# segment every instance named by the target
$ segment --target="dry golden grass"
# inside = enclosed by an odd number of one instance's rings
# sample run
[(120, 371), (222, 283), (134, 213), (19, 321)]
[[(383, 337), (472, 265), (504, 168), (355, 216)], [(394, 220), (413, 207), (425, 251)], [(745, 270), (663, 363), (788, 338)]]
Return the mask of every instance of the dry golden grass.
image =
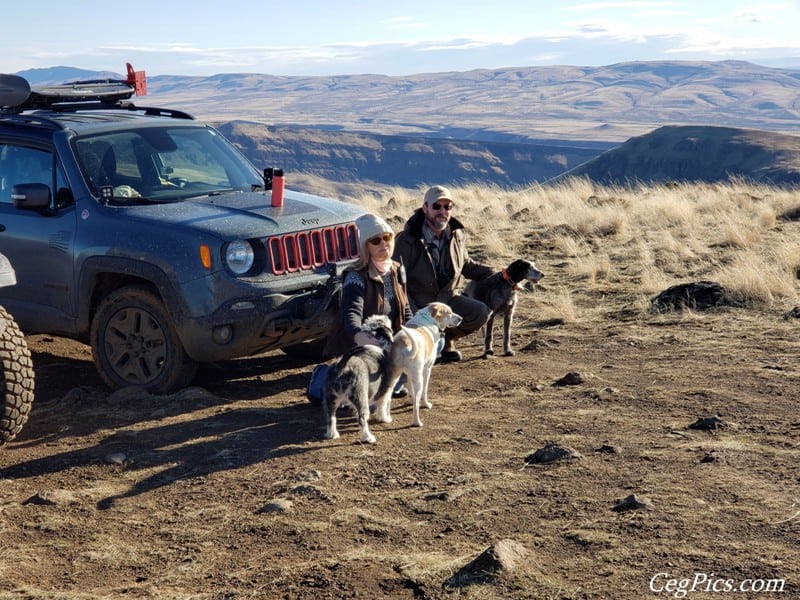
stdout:
[[(800, 195), (793, 190), (754, 185), (736, 179), (726, 184), (680, 184), (615, 188), (597, 186), (585, 179), (572, 179), (553, 185), (507, 190), (491, 186), (454, 186), (455, 215), (468, 229), (476, 257), (499, 267), (521, 255), (539, 259), (546, 249), (564, 258), (563, 269), (582, 285), (601, 287), (624, 265), (625, 277), (634, 277), (642, 294), (653, 294), (675, 283), (706, 279), (716, 281), (745, 301), (768, 304), (793, 302), (797, 295), (797, 280), (800, 269), (800, 242), (787, 241), (779, 234), (785, 215), (800, 210)], [(409, 214), (420, 205), (425, 186), (412, 190), (396, 188), (356, 196), (353, 201), (370, 211), (385, 215), (398, 230)], [(563, 299), (541, 299), (559, 307), (554, 311), (574, 318), (575, 308)]]

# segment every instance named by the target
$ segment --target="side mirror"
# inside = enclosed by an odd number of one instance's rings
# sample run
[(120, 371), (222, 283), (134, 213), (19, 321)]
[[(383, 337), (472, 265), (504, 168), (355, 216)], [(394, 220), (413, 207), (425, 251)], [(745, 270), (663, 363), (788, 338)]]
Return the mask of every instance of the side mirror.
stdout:
[(15, 208), (25, 210), (40, 210), (50, 208), (51, 204), (51, 195), (49, 186), (39, 183), (30, 183), (26, 184), (17, 184), (12, 187), (11, 199)]

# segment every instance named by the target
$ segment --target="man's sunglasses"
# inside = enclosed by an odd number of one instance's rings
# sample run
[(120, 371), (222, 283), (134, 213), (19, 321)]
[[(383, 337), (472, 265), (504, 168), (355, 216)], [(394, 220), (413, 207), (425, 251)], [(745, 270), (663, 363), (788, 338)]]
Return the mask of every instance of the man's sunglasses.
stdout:
[(385, 233), (385, 234), (371, 238), (368, 241), (369, 244), (377, 246), (383, 241), (389, 243), (393, 240), (393, 234), (389, 233)]
[(443, 209), (448, 212), (452, 211), (453, 205), (454, 204), (441, 204), (437, 202), (430, 205), (433, 210), (438, 211), (442, 209)]

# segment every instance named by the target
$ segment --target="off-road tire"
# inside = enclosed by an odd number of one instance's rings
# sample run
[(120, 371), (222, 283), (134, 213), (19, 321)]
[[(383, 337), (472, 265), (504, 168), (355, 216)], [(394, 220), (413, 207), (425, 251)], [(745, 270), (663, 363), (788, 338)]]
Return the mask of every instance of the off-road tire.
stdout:
[(1, 305), (0, 307), (0, 383), (0, 446), (12, 440), (20, 431), (28, 418), (34, 398), (34, 371), (30, 352), (25, 338), (14, 319)]
[(128, 286), (114, 291), (101, 301), (92, 321), (90, 339), (94, 361), (98, 372), (106, 384), (114, 390), (129, 386), (140, 387), (152, 393), (163, 394), (171, 393), (191, 383), (198, 369), (198, 364), (187, 355), (173, 326), (163, 303), (158, 295), (144, 286)]

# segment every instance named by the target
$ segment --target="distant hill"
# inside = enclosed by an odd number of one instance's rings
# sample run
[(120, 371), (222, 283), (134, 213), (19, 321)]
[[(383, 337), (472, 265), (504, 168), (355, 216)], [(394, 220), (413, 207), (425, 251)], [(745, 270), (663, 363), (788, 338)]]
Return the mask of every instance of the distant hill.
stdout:
[[(797, 183), (800, 127), (800, 71), (765, 67), (741, 61), (698, 62), (659, 61), (622, 63), (598, 67), (561, 66), (506, 68), (403, 76), (363, 75), (320, 77), (281, 77), (263, 74), (229, 73), (209, 77), (161, 76), (148, 78), (149, 95), (136, 103), (177, 108), (218, 125), (256, 164), (281, 166), (294, 173), (344, 183), (360, 180), (381, 185), (413, 186), (424, 182), (483, 183), (514, 186), (549, 180), (565, 173), (583, 174), (602, 182), (691, 180), (714, 181), (737, 175), (758, 182)], [(91, 72), (64, 67), (19, 72), (35, 83), (124, 77), (120, 74)]]
[[(157, 76), (148, 78), (149, 96), (139, 102), (173, 106), (205, 120), (220, 121), (248, 120), (274, 126), (300, 126), (341, 131), (522, 143), (553, 140), (621, 142), (664, 125), (713, 125), (800, 134), (800, 70), (765, 67), (742, 61), (657, 61), (621, 63), (597, 67), (559, 66), (484, 69), (462, 72), (428, 73), (394, 77), (373, 74), (307, 77), (230, 72), (207, 77)], [(18, 72), (34, 84), (124, 76), (116, 73), (87, 71), (63, 66)]]
[(723, 127), (695, 126), (664, 126), (650, 133), (632, 138), (624, 143), (606, 151), (589, 161), (564, 173), (559, 179), (568, 176), (585, 176), (601, 184), (623, 184), (631, 182), (660, 183), (671, 181), (699, 181), (708, 182), (728, 180), (733, 177), (755, 182), (783, 185), (800, 185), (800, 137), (764, 131)]
[(246, 120), (277, 126), (299, 126), (354, 132), (524, 143), (544, 140), (601, 141), (618, 143), (665, 125), (713, 125), (800, 134), (800, 71), (770, 68), (740, 61), (697, 62), (683, 61), (627, 62), (601, 67), (560, 66), (483, 69), (464, 72), (426, 73), (399, 77), (360, 75), (320, 77), (282, 77), (258, 74), (231, 73), (205, 77), (163, 76), (148, 78), (149, 101), (174, 106), (208, 120), (221, 121)]
[(20, 71), (16, 74), (22, 76), (32, 85), (48, 85), (83, 80), (106, 79), (123, 79), (126, 77), (118, 73), (106, 71), (94, 71), (64, 66), (33, 69)]

